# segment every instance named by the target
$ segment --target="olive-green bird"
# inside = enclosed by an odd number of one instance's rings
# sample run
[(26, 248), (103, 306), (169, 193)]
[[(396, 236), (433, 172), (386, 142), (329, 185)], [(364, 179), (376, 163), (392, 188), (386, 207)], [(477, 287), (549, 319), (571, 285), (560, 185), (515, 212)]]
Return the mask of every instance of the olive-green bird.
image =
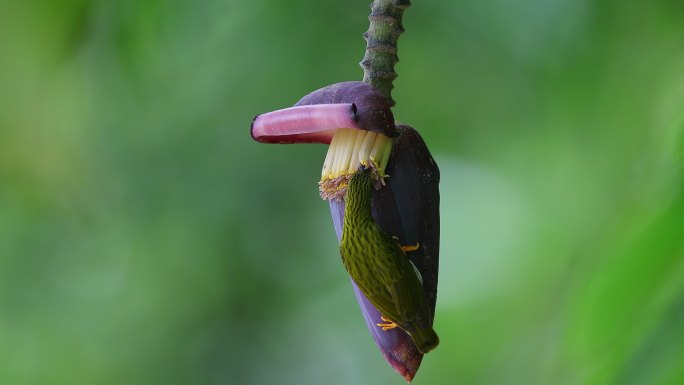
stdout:
[(382, 315), (387, 324), (377, 324), (385, 330), (398, 326), (409, 334), (420, 353), (427, 353), (438, 345), (439, 339), (431, 325), (431, 314), (418, 272), (405, 253), (397, 240), (389, 236), (377, 225), (372, 216), (371, 209), (372, 183), (369, 169), (360, 169), (350, 179), (345, 199), (344, 229), (340, 245), (340, 253), (346, 269), (358, 287)]

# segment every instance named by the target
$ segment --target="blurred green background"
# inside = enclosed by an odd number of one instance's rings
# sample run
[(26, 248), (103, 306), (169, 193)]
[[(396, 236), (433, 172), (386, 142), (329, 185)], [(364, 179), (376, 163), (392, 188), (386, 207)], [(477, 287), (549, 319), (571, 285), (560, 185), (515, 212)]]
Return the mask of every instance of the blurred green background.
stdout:
[[(340, 259), (326, 203), (318, 198), (316, 185), (326, 148), (319, 145), (284, 146), (255, 144), (248, 135), (251, 119), (258, 113), (289, 106), (311, 90), (334, 82), (360, 79), (369, 1), (116, 0), (6, 1), (0, 4), (0, 384), (400, 384), (404, 381), (386, 365), (365, 327)], [(423, 363), (414, 384), (684, 384), (684, 3), (676, 0), (639, 2), (573, 0), (465, 1), (416, 0), (405, 14), (395, 86), (395, 117), (420, 129), (442, 170), (442, 252), (436, 328), (443, 342)]]

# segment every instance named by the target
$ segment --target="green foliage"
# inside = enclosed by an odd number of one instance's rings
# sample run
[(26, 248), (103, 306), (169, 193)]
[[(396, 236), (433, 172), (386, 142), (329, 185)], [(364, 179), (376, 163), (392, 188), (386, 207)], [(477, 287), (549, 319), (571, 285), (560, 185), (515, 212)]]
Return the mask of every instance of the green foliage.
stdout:
[[(48, 1), (0, 3), (0, 384), (300, 384), (399, 383), (403, 381), (386, 365), (368, 335), (340, 259), (326, 204), (317, 197), (317, 181), (326, 149), (320, 145), (272, 146), (253, 143), (247, 133), (254, 114), (289, 106), (310, 90), (342, 80), (360, 80), (368, 2), (298, 1)], [(501, 2), (416, 0), (404, 15), (395, 86), (395, 117), (420, 129), (442, 170), (442, 262), (435, 328), (442, 344), (425, 359), (414, 384), (678, 384), (684, 382), (684, 194), (684, 23), (684, 7), (677, 1), (626, 2), (546, 1)]]

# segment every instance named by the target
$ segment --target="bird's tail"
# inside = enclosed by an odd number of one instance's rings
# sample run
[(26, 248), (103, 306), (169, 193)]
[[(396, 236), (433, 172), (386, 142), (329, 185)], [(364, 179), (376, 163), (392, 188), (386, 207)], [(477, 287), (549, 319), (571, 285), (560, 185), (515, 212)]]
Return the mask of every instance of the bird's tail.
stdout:
[(416, 327), (415, 331), (409, 334), (417, 348), (421, 353), (425, 354), (434, 349), (439, 343), (439, 339), (436, 333), (432, 327)]

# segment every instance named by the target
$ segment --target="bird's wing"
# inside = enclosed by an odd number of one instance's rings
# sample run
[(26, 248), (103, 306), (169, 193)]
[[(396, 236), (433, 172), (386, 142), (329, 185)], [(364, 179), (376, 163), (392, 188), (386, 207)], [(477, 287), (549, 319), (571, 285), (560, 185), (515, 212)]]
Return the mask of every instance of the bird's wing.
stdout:
[(402, 306), (398, 300), (397, 302), (398, 297), (392, 293), (396, 293), (395, 285), (391, 285), (383, 288), (378, 292), (371, 294), (373, 304), (382, 315), (399, 324), (401, 324), (405, 317), (402, 310)]
[(386, 243), (386, 247), (390, 249), (386, 251), (397, 259), (395, 262), (399, 267), (396, 275), (392, 277), (392, 281), (386, 282), (386, 292), (384, 296), (378, 296), (384, 299), (383, 307), (386, 312), (382, 314), (399, 324), (409, 321), (415, 317), (419, 310), (419, 300), (418, 295), (423, 295), (419, 276), (415, 268), (397, 243), (392, 240)]

